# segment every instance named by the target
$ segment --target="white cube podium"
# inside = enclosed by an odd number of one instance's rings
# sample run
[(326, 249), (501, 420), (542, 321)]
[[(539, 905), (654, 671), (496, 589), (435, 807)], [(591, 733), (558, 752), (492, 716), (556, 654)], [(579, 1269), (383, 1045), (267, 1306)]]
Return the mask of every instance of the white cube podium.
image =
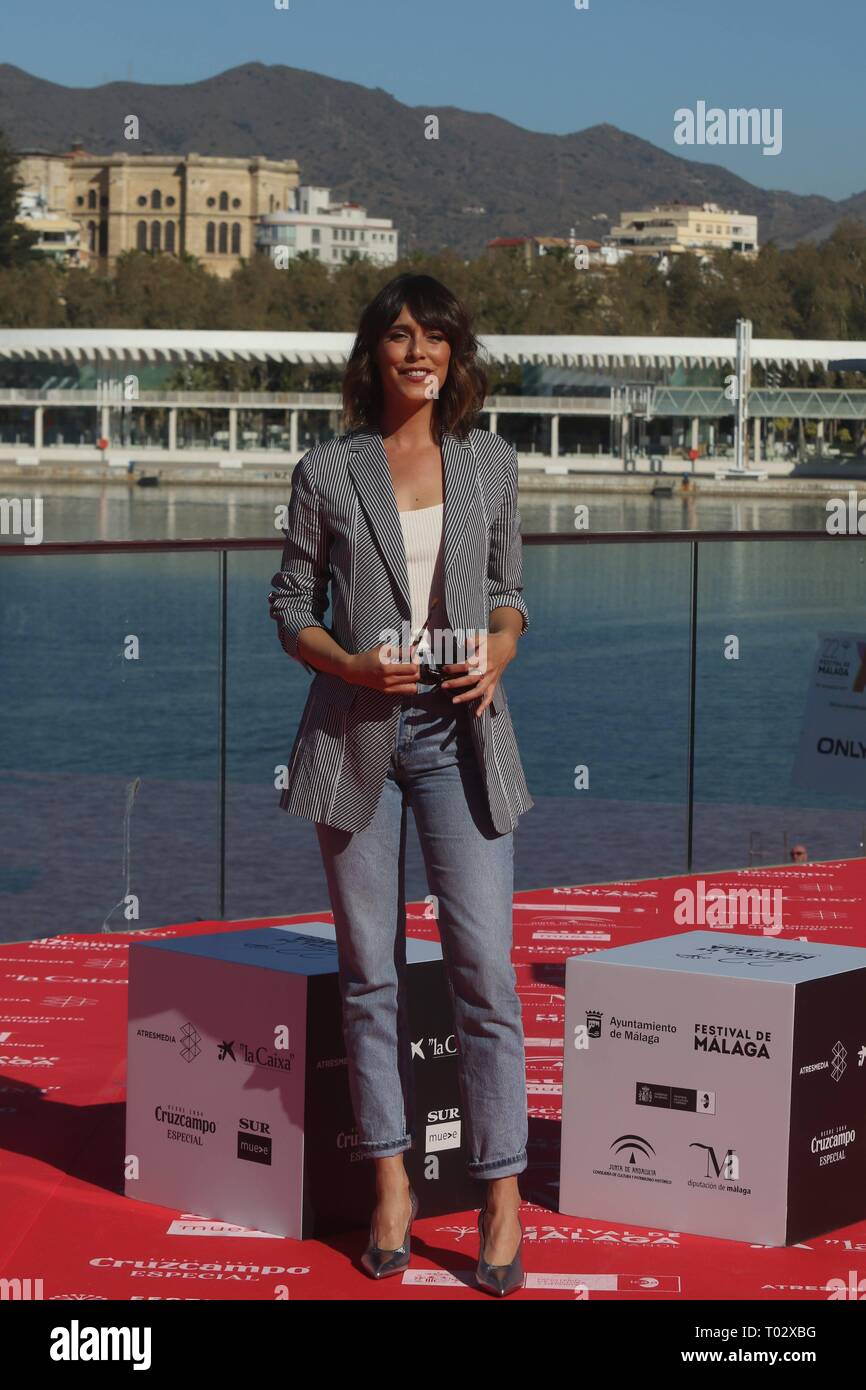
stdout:
[(781, 1247), (866, 1218), (866, 949), (705, 929), (598, 951), (567, 960), (559, 1210), (568, 1214)]
[[(125, 1195), (278, 1235), (302, 1238), (369, 1223), (375, 1192), (373, 1163), (361, 1158), (348, 1083), (334, 926), (326, 921), (132, 943), (130, 947)], [(406, 938), (406, 949), (416, 1141), (403, 1158), (426, 1215), (463, 1211), (479, 1203), (480, 1184), (468, 1174), (452, 1010), (440, 943)]]

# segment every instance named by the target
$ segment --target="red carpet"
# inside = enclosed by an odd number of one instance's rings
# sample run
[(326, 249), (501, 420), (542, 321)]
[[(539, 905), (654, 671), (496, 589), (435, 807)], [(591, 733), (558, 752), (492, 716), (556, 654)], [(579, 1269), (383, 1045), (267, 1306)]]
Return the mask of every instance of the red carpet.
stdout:
[[(59, 1300), (488, 1298), (473, 1283), (477, 1252), (476, 1211), (416, 1222), (410, 1271), (377, 1285), (356, 1266), (366, 1234), (355, 1230), (327, 1243), (279, 1239), (125, 1199), (121, 1192), (124, 1130), (127, 947), (131, 934), (53, 937), (0, 949), (0, 1278), (32, 1280), (33, 1296)], [(582, 1219), (560, 1217), (556, 1210), (566, 956), (675, 931), (672, 894), (683, 884), (783, 889), (783, 936), (866, 947), (866, 862), (859, 859), (803, 866), (522, 892), (515, 897), (514, 959), (524, 1010), (530, 1119), (529, 1169), (522, 1175), (525, 1289), (511, 1298), (573, 1299), (606, 1300), (753, 1299), (828, 1300), (827, 1281), (866, 1279), (866, 1222), (789, 1249), (769, 1249), (665, 1231), (610, 1226), (587, 1213)], [(180, 925), (147, 935), (176, 936), (326, 918), (327, 911), (296, 917)], [(409, 934), (436, 937), (436, 927), (421, 903), (408, 909)], [(765, 928), (736, 926), (761, 936)]]

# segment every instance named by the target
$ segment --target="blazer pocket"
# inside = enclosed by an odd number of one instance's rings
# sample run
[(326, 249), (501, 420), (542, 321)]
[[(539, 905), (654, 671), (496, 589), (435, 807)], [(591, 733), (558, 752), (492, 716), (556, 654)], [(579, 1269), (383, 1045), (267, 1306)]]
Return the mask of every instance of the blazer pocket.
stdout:
[(358, 693), (360, 687), (345, 680), (341, 677), (330, 673), (320, 672), (315, 676), (310, 688), (311, 693), (318, 699), (341, 710), (348, 710), (352, 705)]
[(507, 698), (501, 680), (497, 685), (492, 696), (490, 707), (494, 715), (498, 713), (507, 706)]

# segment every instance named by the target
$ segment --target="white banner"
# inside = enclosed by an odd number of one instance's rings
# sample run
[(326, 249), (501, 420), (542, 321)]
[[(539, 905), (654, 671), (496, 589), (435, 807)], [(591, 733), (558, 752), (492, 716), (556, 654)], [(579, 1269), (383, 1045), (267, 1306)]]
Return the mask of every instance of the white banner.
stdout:
[(863, 795), (866, 790), (866, 633), (820, 633), (798, 752), (792, 772), (792, 785), (843, 795)]

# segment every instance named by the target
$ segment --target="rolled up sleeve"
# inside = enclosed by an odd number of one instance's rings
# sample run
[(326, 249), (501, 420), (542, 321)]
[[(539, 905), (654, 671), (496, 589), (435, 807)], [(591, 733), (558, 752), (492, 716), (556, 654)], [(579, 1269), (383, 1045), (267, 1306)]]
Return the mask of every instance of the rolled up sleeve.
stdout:
[(330, 577), (327, 527), (324, 522), (320, 500), (308, 471), (307, 455), (296, 466), (292, 475), (287, 527), (281, 527), (285, 540), (280, 569), (272, 578), (269, 599), (270, 614), (277, 624), (279, 639), (286, 652), (314, 675), (317, 669), (302, 659), (298, 650), (298, 635), (305, 628), (316, 626), (327, 630), (323, 620), (329, 605), (328, 588)]
[(523, 619), (523, 633), (529, 628), (529, 615), (523, 592), (521, 521), (517, 498), (518, 484), (518, 461), (516, 452), (512, 447), (505, 493), (498, 515), (491, 524), (488, 570), (489, 615), (498, 607), (509, 606), (519, 610)]

